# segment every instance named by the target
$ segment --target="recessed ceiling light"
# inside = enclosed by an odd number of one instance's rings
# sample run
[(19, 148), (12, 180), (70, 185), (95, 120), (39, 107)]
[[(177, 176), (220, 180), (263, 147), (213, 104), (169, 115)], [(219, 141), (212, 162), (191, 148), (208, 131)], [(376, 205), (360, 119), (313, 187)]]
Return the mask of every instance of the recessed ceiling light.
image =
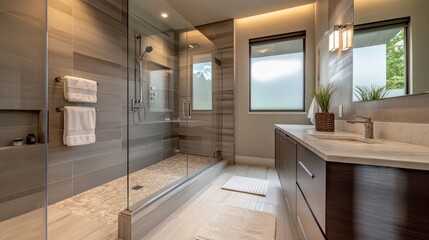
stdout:
[(168, 18), (168, 14), (166, 13), (161, 13), (161, 17), (164, 18)]
[(197, 43), (190, 43), (192, 44), (188, 44), (188, 48), (190, 48), (191, 49), (200, 47), (201, 46)]

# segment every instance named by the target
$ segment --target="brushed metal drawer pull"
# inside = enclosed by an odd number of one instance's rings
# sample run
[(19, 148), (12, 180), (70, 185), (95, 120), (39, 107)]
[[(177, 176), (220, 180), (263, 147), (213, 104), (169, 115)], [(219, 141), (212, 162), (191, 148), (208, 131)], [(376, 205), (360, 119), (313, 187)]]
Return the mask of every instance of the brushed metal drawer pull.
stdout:
[(300, 161), (298, 161), (300, 165), (306, 172), (311, 178), (313, 178), (316, 176)]

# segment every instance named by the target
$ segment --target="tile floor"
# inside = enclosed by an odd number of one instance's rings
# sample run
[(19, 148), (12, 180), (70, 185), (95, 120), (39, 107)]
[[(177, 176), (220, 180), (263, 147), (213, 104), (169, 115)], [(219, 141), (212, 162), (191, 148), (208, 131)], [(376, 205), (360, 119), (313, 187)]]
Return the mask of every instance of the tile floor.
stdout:
[[(237, 164), (224, 169), (221, 174), (206, 187), (190, 199), (160, 224), (146, 235), (142, 240), (192, 240), (194, 236), (219, 204), (223, 204), (255, 210), (268, 212), (273, 214), (277, 217), (276, 230), (276, 240), (293, 240), (297, 239), (296, 233), (292, 226), (290, 214), (286, 210), (282, 196), (280, 184), (275, 169), (271, 167), (243, 165)], [(50, 206), (48, 210), (49, 214), (48, 223), (48, 229), (49, 239), (74, 240), (112, 240), (117, 239), (117, 226), (114, 224), (106, 224), (89, 218), (85, 216), (81, 216)], [(263, 197), (249, 194), (222, 190), (221, 187), (228, 179), (235, 175), (258, 178), (269, 180), (269, 186), (267, 196)], [(31, 220), (34, 219), (40, 219), (40, 209), (0, 223), (0, 229), (7, 229), (7, 231), (1, 231), (0, 239), (18, 239), (13, 237), (13, 232), (19, 231), (20, 227), (29, 224), (34, 224), (35, 228), (40, 228), (43, 226)], [(28, 236), (22, 236), (19, 239), (34, 239), (30, 233)], [(38, 218), (31, 218), (34, 214)]]
[[(229, 166), (223, 170), (221, 174), (208, 186), (202, 190), (155, 228), (145, 236), (142, 240), (192, 240), (195, 235), (218, 205), (223, 204), (255, 210), (268, 212), (273, 214), (277, 217), (276, 230), (276, 240), (293, 240), (297, 239), (296, 233), (292, 226), (291, 217), (286, 210), (281, 193), (281, 189), (277, 174), (274, 168), (260, 166), (240, 165), (238, 164), (233, 166)], [(263, 197), (249, 194), (222, 190), (221, 187), (228, 179), (235, 175), (265, 179), (269, 180), (269, 186), (267, 196)]]

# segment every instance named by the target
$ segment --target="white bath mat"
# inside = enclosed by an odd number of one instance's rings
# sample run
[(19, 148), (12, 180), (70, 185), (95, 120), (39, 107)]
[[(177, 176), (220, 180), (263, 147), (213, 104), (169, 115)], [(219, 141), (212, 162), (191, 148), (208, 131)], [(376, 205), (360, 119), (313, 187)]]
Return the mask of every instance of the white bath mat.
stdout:
[(222, 189), (235, 191), (253, 194), (257, 195), (266, 196), (269, 182), (267, 180), (238, 176), (234, 176), (226, 182), (223, 186)]
[(224, 205), (220, 205), (216, 211), (211, 216), (208, 221), (199, 231), (194, 238), (198, 240), (275, 240), (276, 220), (275, 216), (269, 213), (256, 211), (235, 207)]

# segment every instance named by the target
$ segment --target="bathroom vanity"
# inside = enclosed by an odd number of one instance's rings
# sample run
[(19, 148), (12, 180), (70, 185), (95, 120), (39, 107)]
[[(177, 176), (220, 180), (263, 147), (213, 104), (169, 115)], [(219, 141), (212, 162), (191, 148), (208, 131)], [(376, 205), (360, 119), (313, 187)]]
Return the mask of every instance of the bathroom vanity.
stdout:
[(367, 240), (376, 239), (429, 239), (429, 147), (415, 145), (379, 139), (374, 140), (366, 139), (359, 135), (345, 132), (323, 133), (314, 131), (314, 126), (302, 125), (276, 125), (275, 134), (275, 165), (281, 184), (284, 198), (289, 209), (300, 240), (328, 240), (357, 239)]

